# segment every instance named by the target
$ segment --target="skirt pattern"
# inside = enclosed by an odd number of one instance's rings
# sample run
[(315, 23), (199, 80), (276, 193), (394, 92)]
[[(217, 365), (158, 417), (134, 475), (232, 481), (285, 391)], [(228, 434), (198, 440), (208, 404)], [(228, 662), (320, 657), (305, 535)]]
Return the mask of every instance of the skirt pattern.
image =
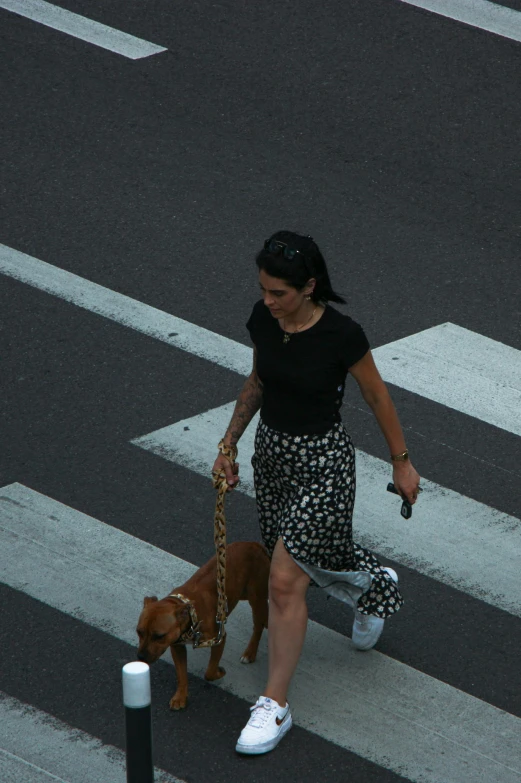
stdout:
[(352, 519), (356, 489), (355, 451), (350, 437), (341, 423), (337, 424), (324, 435), (289, 435), (269, 428), (260, 420), (255, 437), (255, 450), (252, 460), (258, 513), (263, 542), (271, 556), (278, 539), (282, 538), (286, 549), (297, 562), (336, 572), (364, 572), (371, 575), (370, 587), (361, 594), (357, 602), (357, 608), (361, 613), (387, 617), (398, 611), (403, 601), (397, 586), (372, 553), (352, 541)]

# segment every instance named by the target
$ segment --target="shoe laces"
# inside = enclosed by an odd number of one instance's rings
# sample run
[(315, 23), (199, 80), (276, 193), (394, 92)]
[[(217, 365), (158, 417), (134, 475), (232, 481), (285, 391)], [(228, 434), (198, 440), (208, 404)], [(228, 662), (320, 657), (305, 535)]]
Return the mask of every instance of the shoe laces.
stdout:
[(272, 713), (276, 710), (276, 705), (272, 702), (264, 701), (260, 703), (257, 703), (250, 708), (252, 714), (249, 721), (249, 725), (254, 728), (263, 728), (266, 723), (269, 719)]

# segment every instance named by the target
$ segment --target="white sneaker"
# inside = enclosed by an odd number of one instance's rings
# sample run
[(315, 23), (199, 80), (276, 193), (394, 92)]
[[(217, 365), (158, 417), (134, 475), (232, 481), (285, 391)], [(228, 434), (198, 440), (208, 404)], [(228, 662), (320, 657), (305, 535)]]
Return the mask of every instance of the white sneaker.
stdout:
[[(373, 648), (383, 632), (384, 623), (384, 619), (373, 615), (365, 615), (356, 610), (352, 630), (352, 643), (356, 649), (365, 651)], [(386, 567), (384, 569), (391, 577), (396, 584), (398, 583), (398, 576), (392, 568)]]
[(261, 754), (273, 750), (292, 725), (292, 719), (288, 703), (284, 708), (275, 701), (262, 695), (251, 709), (251, 716), (246, 726), (242, 731), (236, 746), (236, 751), (245, 754)]

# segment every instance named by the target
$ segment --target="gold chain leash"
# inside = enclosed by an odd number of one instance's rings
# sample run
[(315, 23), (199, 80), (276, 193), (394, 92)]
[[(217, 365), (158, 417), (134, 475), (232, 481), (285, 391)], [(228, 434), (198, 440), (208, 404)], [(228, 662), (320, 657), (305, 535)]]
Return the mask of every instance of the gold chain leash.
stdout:
[[(224, 510), (224, 500), (228, 487), (225, 471), (221, 470), (220, 472), (212, 472), (213, 485), (217, 492), (214, 522), (214, 541), (216, 553), (217, 577), (217, 609), (216, 620), (218, 632), (214, 638), (206, 640), (202, 638), (201, 626), (193, 602), (179, 593), (171, 593), (169, 597), (177, 598), (189, 607), (191, 622), (189, 629), (178, 639), (177, 644), (183, 644), (192, 643), (194, 648), (215, 646), (221, 643), (224, 637), (224, 627), (227, 618), (226, 577), (226, 522)], [(219, 452), (228, 459), (233, 470), (238, 451), (236, 446), (227, 446), (221, 441), (218, 445)]]
[[(192, 604), (193, 614), (191, 610), (192, 624), (192, 631), (190, 637), (185, 641), (192, 641), (194, 648), (201, 647), (211, 647), (220, 644), (224, 636), (224, 627), (227, 617), (226, 580), (226, 522), (224, 510), (224, 501), (228, 488), (225, 471), (221, 470), (220, 472), (212, 472), (213, 485), (217, 492), (214, 521), (214, 541), (216, 553), (217, 579), (217, 607), (216, 620), (218, 632), (214, 638), (206, 640), (201, 639), (201, 634), (195, 610)], [(218, 445), (219, 451), (230, 463), (233, 470), (238, 451), (236, 446), (227, 446), (221, 441)]]

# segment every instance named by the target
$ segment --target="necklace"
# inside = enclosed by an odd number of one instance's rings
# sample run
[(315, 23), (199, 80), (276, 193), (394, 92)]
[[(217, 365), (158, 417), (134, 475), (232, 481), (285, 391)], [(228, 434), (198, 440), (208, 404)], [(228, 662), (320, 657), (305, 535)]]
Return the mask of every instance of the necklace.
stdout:
[(283, 340), (283, 344), (287, 344), (290, 339), (292, 334), (296, 334), (305, 326), (310, 322), (315, 314), (317, 307), (315, 307), (311, 315), (306, 322), (305, 322), (300, 326), (296, 328), (294, 332), (287, 332), (285, 329), (285, 319), (283, 319), (283, 329), (284, 333)]

